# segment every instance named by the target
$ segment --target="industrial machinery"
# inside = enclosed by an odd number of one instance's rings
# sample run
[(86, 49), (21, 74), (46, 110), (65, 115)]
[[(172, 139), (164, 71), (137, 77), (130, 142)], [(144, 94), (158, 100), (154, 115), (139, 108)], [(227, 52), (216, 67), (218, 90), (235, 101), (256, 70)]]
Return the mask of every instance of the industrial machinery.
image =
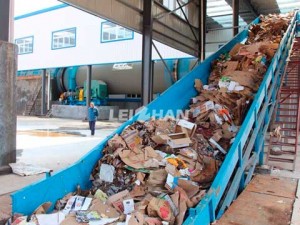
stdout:
[[(99, 65), (92, 65), (92, 84), (91, 97), (96, 105), (104, 105), (111, 100), (116, 101), (130, 101), (133, 97), (139, 99), (141, 94), (141, 77), (142, 65), (140, 61), (135, 62), (101, 64)], [(84, 88), (84, 98), (86, 97), (86, 76), (87, 66), (71, 66), (73, 67), (49, 69), (53, 81), (52, 84), (52, 94), (54, 102), (60, 98), (63, 104), (72, 105), (85, 105), (85, 99), (79, 100), (80, 89)], [(197, 63), (197, 59), (193, 58), (182, 58), (178, 59), (168, 59), (163, 62), (162, 60), (157, 60), (153, 61), (153, 93), (158, 94), (164, 91), (178, 80), (185, 76)], [(42, 75), (40, 70), (33, 70), (31, 71), (19, 71), (18, 76)]]

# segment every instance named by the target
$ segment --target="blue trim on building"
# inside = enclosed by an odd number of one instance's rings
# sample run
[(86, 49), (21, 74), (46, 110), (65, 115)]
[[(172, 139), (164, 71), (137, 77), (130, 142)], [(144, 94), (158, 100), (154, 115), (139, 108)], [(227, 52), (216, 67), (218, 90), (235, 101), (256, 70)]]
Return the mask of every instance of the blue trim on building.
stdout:
[[(60, 30), (53, 31), (51, 37), (51, 50), (56, 50), (68, 48), (72, 48), (76, 47), (77, 41), (77, 31), (76, 27), (70, 27), (72, 28), (68, 28)], [(61, 47), (54, 48), (53, 45), (53, 34), (59, 32), (70, 30), (74, 30), (73, 29), (75, 30), (75, 41), (74, 45), (71, 46)]]
[[(132, 37), (130, 38), (125, 38), (113, 40), (104, 41), (102, 40), (102, 36), (103, 24), (107, 23), (111, 23), (115, 24), (113, 22), (107, 21), (103, 21), (102, 23), (101, 21), (100, 36), (100, 43), (105, 43), (116, 42), (128, 40), (133, 40), (134, 38), (134, 32), (131, 30), (124, 27), (126, 29), (132, 32)], [(120, 26), (116, 24), (117, 26), (121, 27), (123, 26)]]
[(18, 51), (18, 55), (31, 54), (33, 53), (34, 45), (34, 36), (32, 35), (30, 36), (28, 36), (15, 39), (15, 43), (16, 45), (16, 41), (19, 40), (28, 38), (32, 38), (32, 51), (30, 52), (23, 53), (19, 53), (19, 48)]
[(33, 16), (45, 13), (51, 11), (52, 11), (63, 8), (70, 6), (67, 4), (61, 4), (59, 5), (58, 5), (51, 7), (43, 9), (29, 13), (22, 15), (14, 17), (14, 20), (17, 20), (30, 17)]

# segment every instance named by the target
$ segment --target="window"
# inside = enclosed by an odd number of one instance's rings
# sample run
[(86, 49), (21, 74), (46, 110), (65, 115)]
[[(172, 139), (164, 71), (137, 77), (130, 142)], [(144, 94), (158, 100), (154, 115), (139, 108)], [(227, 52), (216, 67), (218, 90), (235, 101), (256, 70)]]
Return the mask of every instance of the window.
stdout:
[(123, 40), (133, 39), (133, 31), (130, 30), (115, 24), (111, 22), (103, 22), (101, 25), (101, 42), (107, 42)]
[(188, 15), (188, 8), (184, 5), (189, 1), (185, 0), (179, 0), (179, 3), (181, 4), (179, 5), (177, 1), (178, 0), (163, 0), (163, 5), (168, 8), (168, 9), (172, 11), (176, 9), (177, 9), (174, 13), (181, 17), (183, 19), (185, 19), (184, 15), (181, 9), (180, 10), (180, 6), (181, 5), (183, 10), (186, 15)]
[(18, 45), (18, 54), (25, 54), (32, 53), (33, 51), (33, 36), (29, 36), (31, 37), (26, 37), (17, 39), (15, 40), (15, 44)]
[(71, 28), (69, 29), (68, 29), (57, 31), (52, 32), (52, 47), (53, 51), (55, 49), (67, 48), (74, 47), (76, 46), (76, 28)]

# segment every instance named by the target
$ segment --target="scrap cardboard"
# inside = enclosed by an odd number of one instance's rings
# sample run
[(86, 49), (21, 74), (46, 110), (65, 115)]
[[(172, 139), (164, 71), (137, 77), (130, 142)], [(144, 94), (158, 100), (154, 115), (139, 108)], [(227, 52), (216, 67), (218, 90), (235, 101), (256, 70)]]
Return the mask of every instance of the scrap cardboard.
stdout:
[(179, 154), (180, 154), (186, 157), (190, 158), (194, 160), (196, 160), (198, 156), (196, 151), (192, 148), (191, 147), (187, 147), (185, 148), (181, 148)]
[(172, 212), (171, 208), (167, 200), (157, 198), (153, 197), (149, 203), (149, 204), (147, 208), (147, 212), (149, 216), (153, 216), (154, 217), (159, 216), (162, 220), (167, 221), (171, 221), (174, 216)]
[(194, 123), (192, 123), (188, 121), (182, 119), (180, 120), (179, 120), (176, 126), (175, 131), (177, 133), (184, 132), (182, 133), (187, 133), (189, 137), (192, 137), (194, 134), (197, 127), (198, 126)]
[(196, 107), (191, 109), (192, 111), (191, 110), (192, 114), (193, 119), (194, 118), (200, 115), (201, 114), (205, 114), (207, 111), (215, 109), (214, 108), (214, 102), (212, 101), (208, 101), (204, 103), (199, 106)]
[(177, 216), (179, 212), (177, 206), (172, 200), (170, 196), (167, 194), (160, 194), (158, 197), (158, 198), (163, 199), (167, 201), (168, 201), (169, 204), (172, 210), (173, 215), (176, 216)]
[(136, 148), (137, 148), (141, 145), (141, 141), (142, 141), (140, 137), (138, 135), (138, 131), (136, 130), (132, 130), (122, 135), (122, 137), (125, 141), (128, 147), (133, 150)]
[(115, 201), (126, 199), (124, 198), (129, 197), (129, 191), (127, 190), (125, 190), (109, 197), (107, 201), (108, 204), (112, 204), (113, 202), (117, 202)]
[(239, 62), (237, 61), (227, 61), (225, 64), (226, 69), (223, 69), (225, 70), (221, 73), (226, 76), (226, 75), (230, 75), (231, 73), (237, 69)]
[(169, 139), (167, 141), (168, 145), (172, 148), (178, 148), (187, 147), (191, 145), (192, 143), (191, 139), (190, 139), (186, 133), (173, 133), (168, 135)]
[(199, 185), (196, 183), (192, 181), (182, 179), (178, 179), (177, 184), (180, 187), (186, 192), (188, 197), (191, 198), (199, 191)]
[(41, 205), (35, 210), (33, 214), (46, 214), (50, 208), (52, 204), (51, 202), (47, 202), (45, 203), (44, 203)]
[(132, 167), (136, 169), (143, 168), (144, 168), (144, 164), (145, 160), (144, 161), (145, 156), (144, 152), (140, 151), (139, 153), (136, 153), (130, 150), (124, 150), (120, 152), (119, 155), (122, 161), (127, 165)]
[(203, 88), (203, 84), (201, 80), (199, 79), (195, 79), (195, 86), (194, 84), (195, 89), (199, 92), (201, 92), (201, 91)]
[(155, 170), (151, 171), (147, 181), (147, 185), (154, 186), (163, 186), (165, 184), (167, 177), (167, 173), (165, 169), (157, 169), (159, 170)]
[(116, 218), (120, 216), (120, 215), (116, 209), (112, 207), (98, 199), (93, 199), (92, 203), (89, 209), (89, 210), (94, 211), (95, 211), (103, 218)]
[[(76, 219), (75, 215), (67, 215), (64, 220), (59, 224), (62, 225), (79, 225), (79, 224), (76, 220)], [(80, 225), (88, 225), (88, 223), (80, 223)]]

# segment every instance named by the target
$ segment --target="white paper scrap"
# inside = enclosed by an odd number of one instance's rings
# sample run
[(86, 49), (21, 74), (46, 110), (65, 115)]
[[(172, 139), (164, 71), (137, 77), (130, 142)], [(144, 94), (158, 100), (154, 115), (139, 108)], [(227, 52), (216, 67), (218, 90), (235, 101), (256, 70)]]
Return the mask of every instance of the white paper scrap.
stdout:
[(36, 214), (36, 215), (39, 225), (59, 225), (65, 218), (65, 217), (64, 213), (60, 212), (56, 213), (50, 214)]
[(126, 199), (128, 200), (123, 200), (124, 212), (124, 214), (129, 214), (133, 212), (134, 210), (134, 203), (133, 199)]
[(80, 210), (88, 210), (90, 205), (92, 201), (92, 198), (90, 198), (86, 197), (82, 206)]
[(112, 223), (118, 220), (120, 218), (102, 218), (99, 220), (91, 221), (90, 220), (89, 225), (104, 225)]
[(113, 166), (106, 164), (101, 164), (100, 171), (100, 180), (102, 180), (106, 182), (111, 182), (109, 183), (113, 182), (114, 177), (115, 169)]
[(210, 138), (209, 141), (217, 147), (223, 154), (227, 154), (227, 153), (214, 139)]
[(74, 204), (76, 200), (77, 196), (72, 196), (68, 201), (63, 211), (63, 212), (65, 215), (69, 213), (71, 211)]
[(76, 199), (74, 210), (75, 211), (81, 210), (85, 197), (80, 196), (79, 195)]

